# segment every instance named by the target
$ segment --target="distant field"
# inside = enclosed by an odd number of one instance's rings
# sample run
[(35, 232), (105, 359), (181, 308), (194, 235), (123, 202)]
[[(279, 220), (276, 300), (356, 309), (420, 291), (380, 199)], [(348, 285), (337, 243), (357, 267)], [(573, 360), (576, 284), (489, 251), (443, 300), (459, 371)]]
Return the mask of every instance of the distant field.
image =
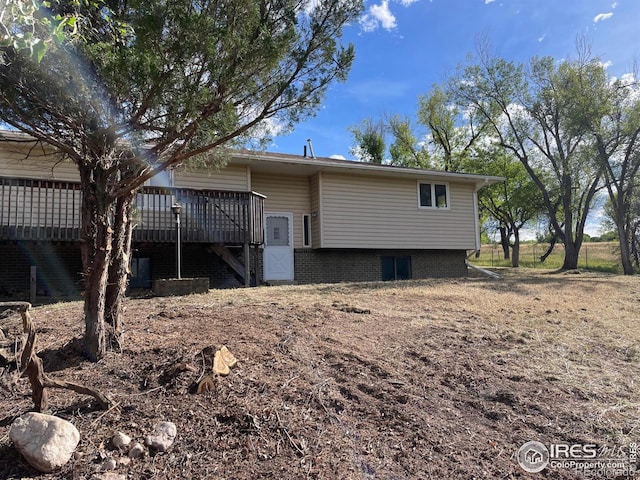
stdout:
[[(602, 243), (584, 243), (580, 251), (579, 268), (583, 269), (606, 272), (621, 273), (621, 269), (617, 242), (604, 242)], [(560, 244), (556, 245), (552, 254), (542, 264), (539, 259), (547, 250), (549, 244), (541, 243), (527, 243), (521, 245), (520, 258), (520, 266), (528, 268), (539, 268), (552, 269), (561, 267), (564, 259), (564, 246)], [(500, 267), (507, 267), (511, 265), (511, 260), (503, 260), (502, 255), (502, 250), (499, 244), (482, 245), (480, 258), (470, 258), (471, 262), (476, 265)]]

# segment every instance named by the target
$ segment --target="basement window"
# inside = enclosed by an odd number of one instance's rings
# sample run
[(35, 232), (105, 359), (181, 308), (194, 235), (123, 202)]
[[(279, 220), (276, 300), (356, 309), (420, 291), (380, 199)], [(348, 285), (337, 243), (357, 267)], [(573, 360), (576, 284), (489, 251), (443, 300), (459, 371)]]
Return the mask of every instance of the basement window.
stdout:
[(411, 279), (411, 256), (381, 256), (382, 281), (406, 280)]
[(449, 191), (448, 184), (444, 183), (426, 183), (418, 182), (418, 190), (419, 208), (442, 208), (446, 209), (449, 208)]

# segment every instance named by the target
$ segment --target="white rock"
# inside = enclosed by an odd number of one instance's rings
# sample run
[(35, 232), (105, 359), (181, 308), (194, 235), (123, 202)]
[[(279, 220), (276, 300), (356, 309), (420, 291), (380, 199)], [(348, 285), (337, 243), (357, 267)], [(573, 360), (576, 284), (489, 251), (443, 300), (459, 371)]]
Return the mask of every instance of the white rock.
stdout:
[(137, 443), (133, 445), (128, 454), (129, 458), (140, 458), (144, 455), (145, 451), (144, 447), (139, 443)]
[(132, 441), (131, 437), (121, 432), (116, 432), (113, 436), (111, 440), (112, 445), (116, 448), (121, 449), (128, 446), (131, 442)]
[(154, 450), (163, 452), (168, 450), (172, 445), (177, 434), (177, 429), (174, 423), (170, 422), (166, 422), (162, 421), (155, 425), (153, 433), (145, 437), (145, 444), (150, 448)]
[(111, 472), (107, 472), (107, 473), (96, 474), (91, 477), (91, 480), (127, 480), (127, 476), (123, 474), (119, 474)]
[(31, 466), (42, 472), (49, 473), (65, 465), (71, 457), (80, 439), (80, 435), (76, 427), (69, 422), (54, 416), (33, 412), (29, 412), (16, 419), (12, 425), (9, 435), (16, 448)]

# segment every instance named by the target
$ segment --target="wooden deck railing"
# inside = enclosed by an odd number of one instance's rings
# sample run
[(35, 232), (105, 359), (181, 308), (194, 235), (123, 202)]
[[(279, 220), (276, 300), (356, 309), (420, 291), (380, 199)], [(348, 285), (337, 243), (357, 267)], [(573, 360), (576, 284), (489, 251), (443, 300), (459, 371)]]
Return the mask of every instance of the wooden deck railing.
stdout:
[(163, 242), (174, 242), (176, 237), (176, 220), (171, 208), (174, 203), (181, 204), (181, 237), (183, 241), (202, 243), (241, 244), (245, 243), (256, 244), (263, 243), (264, 228), (263, 221), (263, 196), (252, 192), (225, 191), (159, 187), (145, 187), (136, 199), (137, 213), (135, 220), (139, 223), (134, 232), (134, 241)]
[[(176, 202), (182, 206), (181, 217), (181, 238), (183, 242), (235, 244), (262, 244), (264, 235), (263, 214), (264, 196), (251, 192), (242, 192), (159, 187), (144, 187), (136, 197), (134, 241), (147, 242), (176, 242), (176, 220), (171, 208)], [(0, 177), (0, 239), (31, 240), (80, 240), (80, 216), (82, 196), (79, 183), (44, 180), (37, 180)]]

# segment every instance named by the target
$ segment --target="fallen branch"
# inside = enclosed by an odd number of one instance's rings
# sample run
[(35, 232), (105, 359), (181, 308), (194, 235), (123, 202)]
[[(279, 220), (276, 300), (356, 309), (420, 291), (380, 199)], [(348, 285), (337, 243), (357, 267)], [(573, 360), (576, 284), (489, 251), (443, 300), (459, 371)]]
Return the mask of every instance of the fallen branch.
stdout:
[(27, 375), (32, 387), (32, 397), (36, 411), (40, 412), (46, 409), (48, 402), (46, 388), (55, 388), (72, 390), (78, 393), (93, 396), (103, 409), (108, 409), (112, 402), (104, 395), (96, 390), (86, 386), (70, 382), (51, 379), (44, 372), (42, 361), (36, 354), (36, 329), (29, 312), (31, 304), (27, 302), (0, 302), (0, 307), (8, 307), (20, 313), (23, 323), (23, 331), (27, 337), (20, 354), (16, 354), (16, 361), (19, 375)]

